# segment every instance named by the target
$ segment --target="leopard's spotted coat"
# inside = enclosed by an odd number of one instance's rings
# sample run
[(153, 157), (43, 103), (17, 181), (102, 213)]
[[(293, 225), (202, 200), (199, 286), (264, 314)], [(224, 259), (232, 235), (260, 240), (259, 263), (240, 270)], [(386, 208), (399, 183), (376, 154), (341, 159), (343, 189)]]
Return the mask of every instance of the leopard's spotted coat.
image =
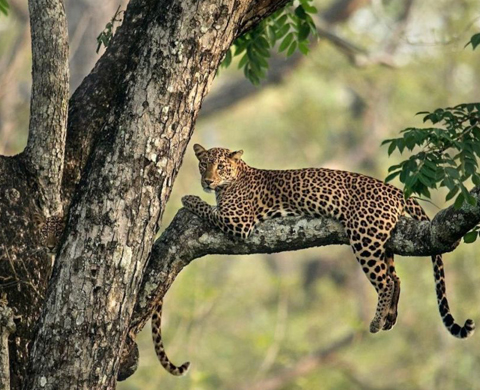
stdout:
[[(243, 238), (248, 237), (258, 222), (268, 219), (283, 216), (326, 216), (334, 218), (343, 224), (358, 262), (378, 293), (378, 302), (375, 315), (370, 325), (370, 332), (392, 329), (397, 320), (397, 308), (400, 292), (400, 281), (395, 271), (394, 256), (384, 247), (400, 216), (407, 213), (416, 220), (428, 220), (428, 216), (414, 199), (405, 200), (402, 191), (390, 185), (365, 175), (343, 171), (318, 168), (291, 170), (263, 170), (248, 166), (241, 158), (243, 151), (232, 151), (222, 148), (205, 149), (198, 144), (193, 147), (199, 162), (202, 187), (208, 191), (215, 190), (217, 206), (210, 206), (197, 196), (186, 196), (182, 199), (184, 206), (226, 233)], [(459, 338), (466, 338), (474, 332), (475, 323), (468, 319), (463, 326), (456, 324), (450, 312), (445, 289), (445, 274), (441, 255), (432, 256), (438, 306), (443, 322), (450, 333)], [(185, 365), (177, 368), (169, 362), (161, 343), (161, 337), (156, 337), (157, 353), (165, 369), (175, 374), (184, 372)], [(159, 323), (154, 326), (159, 336), (160, 310), (156, 314)]]
[(59, 215), (49, 217), (45, 217), (44, 215), (38, 212), (34, 212), (33, 217), (34, 221), (39, 231), (40, 243), (49, 253), (54, 254), (58, 248), (58, 245), (62, 234), (65, 227), (65, 220), (63, 216)]

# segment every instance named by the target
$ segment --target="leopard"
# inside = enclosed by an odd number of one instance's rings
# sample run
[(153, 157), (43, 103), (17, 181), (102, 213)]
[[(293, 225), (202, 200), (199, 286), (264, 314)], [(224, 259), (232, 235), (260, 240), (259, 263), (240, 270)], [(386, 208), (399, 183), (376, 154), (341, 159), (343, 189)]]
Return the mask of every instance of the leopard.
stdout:
[(60, 240), (65, 227), (65, 220), (63, 215), (56, 215), (47, 217), (43, 214), (39, 212), (33, 212), (33, 220), (39, 232), (40, 243), (41, 247), (47, 251), (50, 255), (54, 255), (57, 251)]
[[(241, 159), (244, 151), (215, 147), (208, 150), (196, 143), (193, 148), (198, 161), (202, 187), (206, 192), (215, 192), (216, 206), (210, 205), (197, 196), (189, 195), (182, 197), (184, 207), (226, 234), (243, 240), (248, 238), (260, 222), (279, 217), (298, 216), (314, 218), (329, 217), (339, 221), (344, 228), (354, 255), (364, 273), (377, 292), (378, 298), (376, 310), (369, 328), (371, 333), (390, 330), (396, 324), (401, 283), (395, 269), (394, 254), (386, 245), (400, 217), (408, 215), (417, 221), (429, 221), (429, 217), (415, 198), (405, 198), (403, 191), (390, 184), (363, 174), (325, 168), (311, 168), (284, 170), (270, 170), (253, 168)], [(462, 327), (456, 323), (450, 311), (446, 293), (444, 265), (441, 254), (432, 256), (437, 303), (443, 323), (449, 333), (458, 338), (464, 339), (474, 334), (475, 324), (473, 320), (467, 319)], [(182, 375), (188, 366), (175, 367), (169, 360), (158, 336), (161, 305), (156, 312), (155, 337), (157, 354), (164, 367), (175, 375)]]

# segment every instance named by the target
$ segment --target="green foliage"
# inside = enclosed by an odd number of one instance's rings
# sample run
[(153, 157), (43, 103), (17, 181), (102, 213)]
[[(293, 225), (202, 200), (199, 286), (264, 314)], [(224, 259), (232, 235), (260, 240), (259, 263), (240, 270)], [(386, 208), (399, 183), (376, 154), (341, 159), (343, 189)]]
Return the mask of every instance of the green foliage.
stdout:
[(480, 176), (477, 172), (478, 166), (477, 157), (480, 157), (480, 102), (470, 104), (461, 104), (452, 108), (438, 109), (433, 112), (421, 112), (417, 114), (426, 114), (423, 122), (430, 122), (435, 125), (442, 125), (442, 127), (418, 128), (408, 128), (402, 131), (403, 136), (398, 138), (385, 140), (382, 144), (388, 144), (388, 154), (392, 154), (396, 148), (401, 154), (406, 149), (412, 151), (416, 148), (422, 148), (419, 152), (412, 155), (406, 160), (389, 168), (390, 174), (386, 177), (387, 182), (398, 176), (400, 180), (405, 186), (404, 190), (406, 199), (414, 193), (430, 198), (429, 189), (435, 189), (439, 187), (447, 187), (449, 191), (446, 201), (456, 197), (454, 204), (459, 208), (466, 200), (469, 204), (476, 205), (476, 200), (465, 187), (464, 182), (471, 179), (475, 185), (480, 185)]
[(230, 65), (233, 57), (242, 55), (238, 65), (239, 69), (243, 68), (245, 76), (255, 85), (259, 84), (261, 79), (265, 78), (271, 49), (278, 43), (278, 52), (285, 52), (287, 57), (292, 55), (297, 49), (304, 54), (308, 53), (309, 36), (316, 36), (317, 34), (315, 25), (310, 14), (316, 13), (317, 9), (310, 4), (313, 0), (299, 0), (274, 13), (268, 18), (263, 20), (252, 30), (235, 40), (232, 46), (227, 52), (221, 66), (225, 68)]
[[(95, 53), (98, 53), (103, 43), (105, 49), (109, 45), (113, 37), (114, 33), (115, 23), (118, 23), (122, 21), (120, 15), (126, 11), (121, 11), (119, 6), (116, 11), (110, 22), (106, 24), (105, 29), (98, 35), (97, 40), (98, 45)], [(0, 0), (1, 2), (5, 0)]]
[(478, 236), (480, 228), (479, 226), (477, 226), (471, 231), (467, 233), (464, 237), (464, 242), (467, 243), (471, 243), (475, 242)]
[[(398, 138), (385, 140), (382, 144), (388, 144), (388, 155), (392, 154), (397, 149), (401, 154), (406, 149), (412, 151), (416, 148), (421, 148), (419, 152), (412, 155), (406, 160), (389, 168), (390, 174), (386, 177), (387, 182), (398, 176), (400, 181), (404, 184), (404, 191), (406, 199), (414, 193), (430, 198), (430, 190), (439, 187), (447, 187), (449, 191), (446, 197), (447, 202), (455, 197), (454, 206), (459, 209), (465, 202), (473, 206), (477, 204), (477, 200), (469, 192), (464, 183), (470, 179), (476, 186), (480, 186), (480, 176), (478, 172), (478, 157), (480, 157), (480, 103), (471, 103), (469, 104), (461, 104), (451, 108), (438, 109), (433, 112), (421, 112), (417, 114), (425, 114), (423, 122), (430, 122), (434, 125), (439, 125), (443, 127), (417, 128), (408, 128), (402, 131), (403, 136)], [(476, 239), (477, 229), (468, 234), (465, 238), (465, 242), (472, 242)]]
[(0, 0), (0, 13), (3, 13), (4, 15), (8, 15), (9, 5), (7, 1), (8, 0)]
[[(430, 190), (439, 187), (446, 187), (449, 191), (446, 196), (446, 202), (454, 198), (454, 207), (458, 209), (465, 203), (476, 206), (478, 200), (470, 194), (464, 183), (471, 180), (475, 186), (480, 186), (480, 175), (478, 171), (478, 159), (480, 155), (480, 103), (464, 103), (451, 108), (439, 109), (432, 112), (420, 112), (416, 114), (426, 114), (423, 119), (424, 123), (429, 122), (433, 125), (442, 126), (421, 129), (417, 128), (408, 128), (402, 131), (403, 136), (398, 138), (383, 140), (382, 145), (387, 144), (389, 157), (396, 149), (402, 154), (405, 149), (412, 151), (416, 148), (421, 148), (419, 152), (398, 164), (390, 167), (385, 181), (388, 182), (398, 176), (400, 181), (404, 184), (405, 199), (414, 194), (430, 198)], [(469, 243), (474, 242), (480, 233), (480, 225), (464, 236), (464, 242)], [(480, 43), (480, 34), (475, 34), (465, 46), (471, 44), (474, 50)]]
[(465, 45), (465, 47), (471, 44), (472, 45), (472, 49), (475, 50), (478, 45), (480, 45), (480, 33), (478, 33), (472, 36), (470, 41)]

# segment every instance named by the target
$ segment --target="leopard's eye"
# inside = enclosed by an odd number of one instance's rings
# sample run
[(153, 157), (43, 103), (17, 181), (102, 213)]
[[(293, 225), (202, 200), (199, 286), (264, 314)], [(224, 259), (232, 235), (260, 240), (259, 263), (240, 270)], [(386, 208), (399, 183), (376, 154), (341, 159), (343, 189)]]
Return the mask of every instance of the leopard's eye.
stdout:
[(220, 163), (220, 164), (217, 165), (217, 167), (220, 171), (221, 170), (224, 168), (224, 165)]

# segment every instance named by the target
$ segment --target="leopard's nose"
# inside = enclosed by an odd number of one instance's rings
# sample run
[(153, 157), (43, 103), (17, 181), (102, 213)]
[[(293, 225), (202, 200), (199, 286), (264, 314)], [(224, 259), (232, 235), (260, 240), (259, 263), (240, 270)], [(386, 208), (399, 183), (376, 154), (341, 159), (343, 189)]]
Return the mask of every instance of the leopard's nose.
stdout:
[(212, 184), (213, 182), (213, 180), (211, 179), (204, 179), (205, 183), (208, 185)]

